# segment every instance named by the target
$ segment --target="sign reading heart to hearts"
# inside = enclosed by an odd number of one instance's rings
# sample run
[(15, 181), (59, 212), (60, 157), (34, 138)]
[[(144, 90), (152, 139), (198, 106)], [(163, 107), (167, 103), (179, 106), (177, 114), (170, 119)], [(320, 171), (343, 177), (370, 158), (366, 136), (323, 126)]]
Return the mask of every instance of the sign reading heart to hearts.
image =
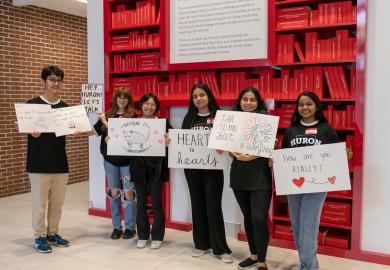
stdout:
[(293, 180), (292, 178), (292, 182), (298, 187), (301, 187), (305, 181), (304, 177), (299, 177), (299, 179), (294, 178)]
[(329, 183), (334, 184), (336, 180), (336, 176), (333, 176), (328, 178), (328, 182), (331, 182)]

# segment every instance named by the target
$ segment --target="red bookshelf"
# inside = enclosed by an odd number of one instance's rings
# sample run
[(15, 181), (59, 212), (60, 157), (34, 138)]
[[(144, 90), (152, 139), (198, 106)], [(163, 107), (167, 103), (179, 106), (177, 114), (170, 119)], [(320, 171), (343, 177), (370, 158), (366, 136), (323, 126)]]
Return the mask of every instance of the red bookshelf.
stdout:
[[(390, 264), (390, 258), (360, 251), (362, 178), (364, 113), (364, 87), (366, 28), (366, 0), (327, 1), (317, 0), (268, 0), (268, 59), (169, 65), (169, 0), (104, 0), (105, 68), (105, 92), (107, 109), (114, 88), (123, 85), (130, 86), (136, 100), (145, 92), (155, 92), (161, 101), (161, 115), (169, 118), (169, 108), (176, 106), (188, 106), (189, 89), (196, 82), (205, 82), (213, 89), (220, 106), (233, 106), (238, 93), (243, 87), (252, 86), (258, 88), (263, 98), (272, 100), (274, 107), (272, 113), (281, 116), (279, 138), (289, 122), (296, 96), (303, 90), (313, 90), (321, 97), (328, 117), (335, 127), (340, 139), (354, 148), (354, 158), (350, 165), (350, 172), (352, 180), (352, 194), (329, 193), (326, 201), (348, 206), (347, 220), (342, 223), (321, 221), (321, 231), (327, 231), (330, 237), (321, 240), (318, 251), (323, 254)], [(270, 244), (278, 247), (295, 248), (288, 230), (282, 231), (290, 226), (286, 196), (276, 196), (274, 191), (270, 220), (271, 236)], [(159, 53), (159, 68), (147, 70), (139, 70), (135, 68), (124, 70), (115, 69), (114, 57), (142, 53)], [(164, 202), (168, 227), (183, 230), (191, 230), (191, 224), (171, 220), (170, 205), (170, 187), (168, 182), (164, 190)], [(109, 216), (109, 206), (106, 212), (91, 208), (89, 213)], [(124, 13), (150, 17), (138, 18), (129, 20)], [(131, 40), (138, 46), (127, 46), (130, 42), (129, 35), (133, 35)], [(238, 239), (245, 240), (245, 233), (239, 232)], [(146, 10), (141, 11), (136, 9), (145, 8), (146, 4)], [(155, 11), (149, 10), (154, 5)], [(136, 40), (145, 37), (144, 41)], [(330, 212), (327, 219), (332, 218)], [(297, 7), (299, 12), (293, 12)]]

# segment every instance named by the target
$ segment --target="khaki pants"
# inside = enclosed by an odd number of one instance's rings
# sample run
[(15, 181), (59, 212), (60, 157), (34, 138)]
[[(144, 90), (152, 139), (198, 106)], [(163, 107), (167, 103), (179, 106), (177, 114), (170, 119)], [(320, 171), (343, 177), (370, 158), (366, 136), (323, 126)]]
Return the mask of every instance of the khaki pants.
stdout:
[[(31, 186), (32, 202), (32, 226), (35, 232), (34, 235), (35, 238), (42, 236), (52, 235), (58, 232), (58, 228), (65, 196), (69, 173), (65, 173), (41, 174), (39, 173), (30, 173), (29, 176)], [(45, 225), (46, 206), (48, 210), (47, 217), (48, 226)]]

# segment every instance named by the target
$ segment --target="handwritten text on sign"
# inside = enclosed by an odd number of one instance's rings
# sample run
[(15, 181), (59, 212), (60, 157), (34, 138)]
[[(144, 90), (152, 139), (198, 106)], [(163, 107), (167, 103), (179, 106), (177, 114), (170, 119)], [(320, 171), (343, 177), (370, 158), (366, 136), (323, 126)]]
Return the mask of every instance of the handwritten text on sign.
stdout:
[(53, 120), (52, 115), (52, 110), (50, 105), (38, 104), (14, 104), (15, 108), (18, 126), (20, 133), (31, 133), (37, 131), (43, 133), (52, 133), (55, 129)]
[(270, 157), (271, 152), (274, 148), (279, 117), (255, 113), (228, 111), (217, 111), (208, 147), (214, 149), (220, 149), (228, 151), (245, 153), (263, 157)]
[(81, 132), (90, 131), (91, 127), (84, 106), (80, 105), (60, 108), (56, 109), (52, 109), (50, 105), (38, 104), (15, 104), (15, 108), (17, 117), (19, 132), (24, 133), (31, 133), (35, 131), (43, 133), (50, 133), (55, 132), (57, 137), (70, 134), (74, 134), (76, 131)]
[(277, 195), (308, 193), (347, 190), (351, 190), (347, 158), (345, 147), (345, 143), (338, 143), (334, 144), (330, 144), (315, 146), (282, 149), (273, 151), (272, 158), (274, 161), (273, 166), (275, 181)]
[(226, 169), (228, 160), (227, 153), (222, 150), (207, 149), (210, 134), (209, 130), (170, 129), (169, 133), (171, 140), (168, 150), (168, 166), (171, 168), (180, 168), (203, 169)]
[(94, 112), (103, 112), (103, 85), (101, 84), (82, 84), (81, 95), (81, 104), (85, 106), (87, 113)]
[(110, 118), (108, 122), (108, 135), (110, 139), (108, 142), (107, 155), (134, 156), (165, 156), (165, 144), (164, 135), (166, 132), (166, 119), (144, 119), (140, 118), (136, 119), (132, 118)]
[(56, 109), (53, 109), (53, 117), (55, 124), (55, 132), (57, 137), (65, 135), (73, 134), (77, 131), (78, 132), (85, 132), (91, 130), (91, 126), (87, 115), (84, 106), (79, 105), (77, 106), (73, 106)]

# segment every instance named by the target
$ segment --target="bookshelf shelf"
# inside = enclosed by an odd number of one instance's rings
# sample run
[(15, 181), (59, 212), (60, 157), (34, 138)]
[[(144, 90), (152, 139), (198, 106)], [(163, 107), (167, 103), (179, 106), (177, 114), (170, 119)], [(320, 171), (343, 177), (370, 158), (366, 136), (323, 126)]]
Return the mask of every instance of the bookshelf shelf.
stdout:
[(344, 23), (342, 24), (325, 25), (321, 25), (302, 27), (287, 28), (279, 29), (275, 29), (275, 32), (280, 33), (290, 32), (311, 31), (315, 30), (316, 31), (325, 31), (329, 30), (346, 29), (355, 29), (356, 27), (356, 23)]
[(159, 28), (160, 26), (160, 24), (156, 23), (152, 24), (144, 24), (128, 26), (129, 27), (111, 28), (108, 30), (111, 32), (121, 32), (125, 31), (142, 30), (152, 28)]
[(348, 64), (352, 64), (356, 63), (356, 59), (350, 59), (348, 60), (327, 61), (318, 61), (308, 62), (300, 63), (302, 62), (286, 63), (275, 63), (274, 66), (285, 67), (303, 66), (312, 65), (328, 65), (328, 64), (332, 65), (343, 64), (343, 65)]

